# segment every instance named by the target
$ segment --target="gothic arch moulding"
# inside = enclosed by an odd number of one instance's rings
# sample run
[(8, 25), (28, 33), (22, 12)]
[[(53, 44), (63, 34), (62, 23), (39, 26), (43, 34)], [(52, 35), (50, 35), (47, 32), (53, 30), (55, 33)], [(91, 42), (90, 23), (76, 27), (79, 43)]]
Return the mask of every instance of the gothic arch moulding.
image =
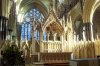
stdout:
[(64, 30), (64, 29), (58, 20), (53, 10), (51, 10), (49, 14), (47, 19), (42, 28), (43, 32), (45, 31), (48, 26), (53, 25), (54, 25), (54, 27), (55, 29), (56, 27), (61, 34)]
[(82, 10), (79, 2), (73, 9), (72, 8), (68, 14), (68, 16), (71, 16), (72, 22), (76, 22), (74, 21), (76, 20), (78, 16), (82, 16), (83, 18), (82, 14)]
[[(83, 22), (82, 15), (78, 15), (75, 20), (73, 24), (73, 28), (74, 36), (79, 37), (78, 38), (78, 40), (83, 40)], [(74, 38), (75, 41), (75, 37)]]
[(78, 14), (73, 21), (74, 22), (76, 22), (78, 20), (82, 20), (83, 22), (82, 15), (80, 14)]
[(88, 0), (85, 0), (84, 4), (83, 13), (83, 22), (92, 22), (92, 20), (93, 14), (95, 10), (99, 4), (97, 5), (98, 2), (100, 2), (99, 0), (90, 0), (92, 1)]
[(93, 9), (91, 13), (91, 20), (93, 24), (93, 35), (94, 39), (99, 39), (100, 37), (100, 1), (99, 1), (95, 3), (93, 7)]
[(93, 16), (96, 10), (100, 5), (100, 1), (98, 0), (94, 3), (94, 4), (92, 8), (90, 19), (92, 23), (93, 22), (92, 19), (93, 21)]
[(77, 27), (80, 25), (78, 24), (83, 24), (83, 22), (82, 15), (78, 14), (80, 15), (77, 15), (73, 23), (72, 22), (73, 28), (74, 30), (76, 26)]

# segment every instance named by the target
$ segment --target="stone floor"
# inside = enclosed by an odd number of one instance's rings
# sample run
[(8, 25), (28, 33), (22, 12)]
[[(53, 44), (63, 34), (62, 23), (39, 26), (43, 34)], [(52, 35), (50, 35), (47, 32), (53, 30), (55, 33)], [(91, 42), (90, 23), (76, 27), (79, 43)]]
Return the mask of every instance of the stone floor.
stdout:
[(27, 64), (24, 66), (69, 66), (69, 63), (51, 63), (47, 64), (46, 62), (46, 64), (40, 63), (35, 63), (31, 64)]

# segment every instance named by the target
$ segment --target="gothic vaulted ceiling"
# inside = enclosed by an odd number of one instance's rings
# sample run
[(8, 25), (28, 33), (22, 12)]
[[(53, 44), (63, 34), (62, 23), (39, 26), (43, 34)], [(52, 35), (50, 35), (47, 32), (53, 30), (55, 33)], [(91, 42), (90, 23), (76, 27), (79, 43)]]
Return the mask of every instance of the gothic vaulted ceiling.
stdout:
[(19, 8), (18, 12), (21, 13), (19, 12), (25, 13), (29, 10), (33, 8), (37, 8), (46, 16), (50, 8), (50, 6), (52, 2), (52, 0), (16, 0), (17, 4), (18, 6), (19, 4)]

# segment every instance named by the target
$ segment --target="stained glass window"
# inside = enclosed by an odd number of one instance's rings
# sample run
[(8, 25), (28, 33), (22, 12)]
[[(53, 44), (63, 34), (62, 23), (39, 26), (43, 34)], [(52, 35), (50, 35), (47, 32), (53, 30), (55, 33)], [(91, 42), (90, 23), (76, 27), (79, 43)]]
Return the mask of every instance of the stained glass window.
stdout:
[(21, 26), (21, 36), (22, 40), (31, 40), (31, 36), (32, 24), (30, 23), (23, 23)]
[(35, 38), (34, 36), (35, 40), (39, 40), (39, 31), (37, 29), (34, 34)]
[[(33, 24), (37, 25), (37, 22), (42, 22), (44, 18), (43, 14), (38, 10), (38, 9), (34, 8), (32, 9), (26, 13), (24, 17), (24, 21), (21, 25), (21, 39), (24, 40), (31, 40), (32, 36), (31, 38), (32, 28), (32, 22), (36, 22)], [(34, 34), (34, 36), (35, 40), (39, 40), (39, 31), (35, 29)], [(34, 27), (34, 26), (33, 25), (33, 27)]]
[(47, 36), (45, 31), (43, 35), (43, 40), (46, 41), (47, 40)]

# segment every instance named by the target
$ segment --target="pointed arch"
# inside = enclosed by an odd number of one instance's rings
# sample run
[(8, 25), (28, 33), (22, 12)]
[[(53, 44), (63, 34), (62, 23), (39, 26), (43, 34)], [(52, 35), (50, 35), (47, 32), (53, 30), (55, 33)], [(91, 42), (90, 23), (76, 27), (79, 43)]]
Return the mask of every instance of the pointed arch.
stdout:
[(78, 40), (83, 40), (83, 22), (82, 15), (79, 14), (75, 19), (73, 24), (74, 36), (75, 36), (74, 39), (75, 41), (76, 38), (75, 37), (78, 37)]
[(43, 31), (46, 30), (47, 27), (50, 26), (55, 30), (57, 30), (57, 32), (61, 33), (65, 30), (64, 29), (61, 24), (58, 20), (53, 10), (51, 10), (47, 19), (42, 28)]
[(74, 21), (75, 22), (77, 20), (82, 20), (83, 22), (82, 15), (80, 14), (78, 15), (77, 15)]
[(93, 16), (96, 10), (100, 5), (100, 1), (96, 2), (95, 2), (92, 8), (91, 13), (90, 19), (92, 23), (93, 17)]
[(83, 19), (84, 19), (83, 22), (92, 22), (92, 20), (94, 12), (96, 9), (100, 4), (100, 0), (93, 0), (89, 1), (91, 0), (86, 0), (84, 4)]

